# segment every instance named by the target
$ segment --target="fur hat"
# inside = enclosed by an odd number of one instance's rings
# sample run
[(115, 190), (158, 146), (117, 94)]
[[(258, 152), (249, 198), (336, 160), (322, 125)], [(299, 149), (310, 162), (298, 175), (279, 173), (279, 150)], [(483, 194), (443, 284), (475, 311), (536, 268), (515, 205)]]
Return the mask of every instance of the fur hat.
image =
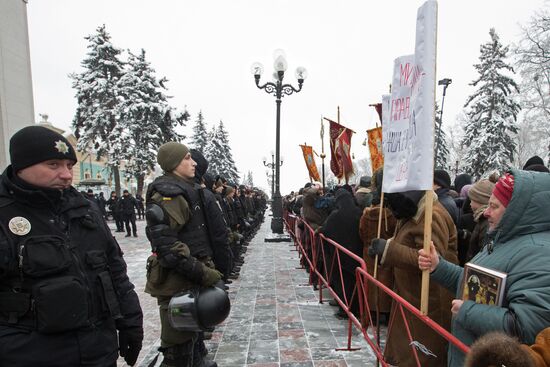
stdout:
[(386, 195), (388, 205), (393, 214), (396, 219), (406, 219), (414, 217), (418, 210), (418, 205), (420, 201), (424, 195), (425, 191), (415, 190), (403, 192), (395, 193), (390, 193)]
[(513, 338), (503, 333), (497, 332), (491, 332), (479, 338), (471, 347), (470, 351), (466, 357), (464, 367), (487, 367), (492, 366), (499, 367), (503, 366), (510, 367), (535, 367), (534, 362), (528, 351), (522, 348), (519, 342)]
[(451, 181), (450, 176), (445, 170), (437, 169), (434, 172), (434, 183), (440, 186), (440, 187), (449, 189), (451, 185)]
[(52, 130), (42, 126), (28, 126), (21, 129), (11, 137), (9, 147), (11, 164), (14, 172), (17, 172), (23, 169), (42, 162), (53, 159), (68, 159), (77, 162), (76, 154), (74, 149), (67, 139), (60, 134)]
[(157, 156), (157, 161), (161, 168), (166, 172), (172, 172), (176, 168), (189, 152), (189, 149), (183, 144), (176, 142), (169, 142), (162, 145), (159, 149)]
[(487, 179), (482, 179), (474, 184), (468, 191), (468, 195), (471, 200), (484, 205), (488, 204), (489, 199), (494, 188), (496, 185)]
[(360, 178), (359, 187), (368, 188), (371, 186), (371, 182), (372, 182), (371, 176), (365, 175)]

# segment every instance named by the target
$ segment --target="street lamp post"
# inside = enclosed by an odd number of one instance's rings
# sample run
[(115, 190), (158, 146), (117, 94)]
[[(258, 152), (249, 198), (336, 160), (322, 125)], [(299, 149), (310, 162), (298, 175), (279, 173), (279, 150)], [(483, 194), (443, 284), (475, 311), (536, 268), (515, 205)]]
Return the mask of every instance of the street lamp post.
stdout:
[[(275, 162), (280, 162), (280, 112), (281, 100), (283, 96), (300, 92), (304, 81), (307, 76), (307, 72), (305, 68), (301, 67), (297, 68), (295, 73), (298, 83), (298, 89), (290, 84), (283, 84), (284, 75), (288, 65), (283, 52), (278, 49), (275, 53), (274, 70), (275, 68), (274, 81), (260, 85), (260, 78), (263, 71), (263, 66), (259, 63), (253, 63), (251, 70), (254, 76), (256, 86), (260, 89), (264, 89), (266, 93), (271, 94), (276, 97), (276, 141)], [(278, 164), (275, 165), (275, 190), (272, 199), (272, 206), (273, 216), (271, 224), (272, 233), (283, 234), (282, 207), (282, 200), (280, 192), (280, 168)]]
[(437, 139), (437, 144), (436, 144), (434, 157), (437, 157), (441, 138), (442, 120), (444, 104), (444, 102), (446, 94), (446, 90), (448, 86), (452, 83), (452, 79), (448, 78), (444, 78), (444, 79), (438, 81), (438, 85), (443, 85), (443, 92), (441, 108), (440, 113), (440, 117), (438, 129), (436, 136), (440, 138)]
[[(275, 161), (275, 158), (274, 153), (270, 153), (272, 158), (271, 163), (268, 163), (264, 157), (263, 161), (263, 165), (269, 168), (270, 168), (272, 172), (271, 179), (271, 197), (273, 201), (275, 190), (274, 186), (275, 182), (275, 169), (277, 165)], [(283, 161), (282, 158), (279, 162), (279, 166), (283, 166)]]

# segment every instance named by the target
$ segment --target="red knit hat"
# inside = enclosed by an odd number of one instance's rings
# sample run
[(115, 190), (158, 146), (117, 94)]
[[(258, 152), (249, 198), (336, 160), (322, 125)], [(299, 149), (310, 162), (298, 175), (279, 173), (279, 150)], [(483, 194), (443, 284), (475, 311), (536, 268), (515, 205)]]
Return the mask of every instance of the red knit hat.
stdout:
[(503, 177), (501, 177), (495, 186), (492, 194), (506, 207), (507, 207), (512, 197), (514, 186), (514, 176), (510, 174), (507, 174)]

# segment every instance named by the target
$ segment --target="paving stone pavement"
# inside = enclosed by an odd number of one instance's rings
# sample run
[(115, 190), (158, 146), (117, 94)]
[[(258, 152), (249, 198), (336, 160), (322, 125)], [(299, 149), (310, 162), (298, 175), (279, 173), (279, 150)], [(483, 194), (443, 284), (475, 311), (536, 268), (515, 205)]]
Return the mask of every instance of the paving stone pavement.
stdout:
[[(326, 302), (319, 304), (318, 292), (308, 285), (308, 275), (305, 270), (299, 268), (298, 254), (290, 243), (266, 243), (263, 238), (270, 233), (270, 216), (265, 221), (249, 244), (240, 277), (230, 285), (231, 312), (227, 320), (214, 331), (212, 338), (206, 342), (209, 352), (208, 358), (213, 358), (220, 367), (339, 367), (374, 366), (376, 362), (373, 352), (357, 330), (353, 329), (352, 347), (361, 348), (355, 351), (339, 351), (335, 350), (347, 346), (347, 321), (336, 319), (333, 314), (337, 310)], [(144, 221), (138, 221), (138, 238), (126, 238), (124, 233), (114, 233), (122, 249), (128, 266), (128, 274), (136, 288), (144, 314), (145, 339), (137, 366), (144, 367), (157, 355), (160, 331), (156, 300), (143, 292), (145, 284), (145, 266), (150, 250), (144, 231)], [(127, 366), (120, 357), (118, 366)], [(109, 223), (112, 230), (115, 224)]]

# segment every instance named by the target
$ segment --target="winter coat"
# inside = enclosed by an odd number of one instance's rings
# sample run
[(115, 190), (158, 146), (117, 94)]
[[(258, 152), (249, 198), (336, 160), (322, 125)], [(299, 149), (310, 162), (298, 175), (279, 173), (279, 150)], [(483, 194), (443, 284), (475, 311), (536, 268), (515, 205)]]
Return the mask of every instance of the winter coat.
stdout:
[(110, 212), (111, 211), (114, 215), (115, 213), (117, 214), (119, 213), (121, 209), (120, 204), (120, 199), (117, 197), (111, 197), (110, 199), (106, 201), (106, 205), (108, 206)]
[[(478, 213), (478, 217), (474, 228), (471, 234), (467, 255), (465, 261), (466, 262), (470, 261), (479, 251), (483, 248), (486, 234), (488, 229), (488, 220), (482, 213)], [(479, 210), (483, 210), (487, 207), (485, 206)]]
[[(361, 217), (359, 229), (361, 238), (363, 243), (363, 258), (366, 262), (367, 270), (370, 275), (374, 275), (374, 260), (368, 254), (368, 249), (373, 239), (378, 238), (378, 226), (380, 206), (365, 208)], [(381, 233), (379, 238), (387, 239), (393, 236), (396, 225), (396, 220), (389, 209), (385, 208), (382, 217)], [(393, 290), (393, 268), (389, 267), (378, 267), (377, 272), (377, 279), (389, 288)], [(390, 312), (392, 300), (385, 292), (379, 290), (379, 312)], [(368, 286), (368, 299), (370, 311), (375, 311), (377, 306), (376, 297), (376, 286)]]
[[(381, 262), (383, 267), (393, 267), (395, 292), (416, 307), (420, 309), (422, 272), (418, 269), (418, 250), (423, 247), (425, 196), (419, 201), (417, 213), (413, 218), (398, 221), (397, 225), (396, 234), (387, 244)], [(450, 216), (434, 195), (431, 238), (437, 250), (451, 263), (457, 263), (456, 228)], [(422, 366), (444, 366), (447, 356), (447, 341), (419, 320), (413, 317), (408, 317), (413, 340), (418, 341), (438, 357), (427, 356), (420, 352), (418, 354)], [(393, 328), (394, 332), (389, 334), (385, 351), (385, 357), (389, 363), (400, 366), (416, 366), (400, 312), (394, 303), (392, 307), (392, 314), (389, 318), (395, 317)], [(451, 315), (450, 308), (453, 297), (451, 293), (443, 287), (434, 282), (430, 282), (429, 291), (428, 316), (434, 321), (446, 329), (450, 329)]]
[(293, 203), (292, 208), (292, 212), (297, 215), (300, 215), (300, 213), (303, 203), (303, 195), (300, 195), (296, 197), (294, 202)]
[[(478, 304), (468, 300), (464, 302), (457, 315), (453, 320), (452, 333), (465, 344), (470, 345), (479, 337), (491, 331), (499, 331), (518, 336), (521, 343), (534, 344), (536, 335), (544, 328), (550, 326), (550, 216), (547, 211), (550, 206), (550, 175), (545, 173), (511, 170), (515, 182), (512, 198), (495, 230), (487, 234), (487, 244), (470, 262), (501, 272), (507, 273), (503, 304), (499, 306)], [(432, 278), (456, 294), (456, 298), (462, 298), (462, 286), (463, 268), (442, 260), (432, 274)], [(449, 356), (449, 367), (462, 366), (464, 362), (464, 355), (451, 345)]]
[(201, 188), (199, 191), (199, 195), (204, 209), (205, 219), (209, 236), (210, 243), (213, 253), (213, 259), (216, 269), (223, 273), (225, 276), (230, 274), (232, 266), (232, 254), (229, 245), (229, 236), (228, 225), (224, 217), (223, 211), (216, 196), (222, 197), (220, 195), (216, 195), (207, 189)]
[(0, 366), (37, 366), (42, 365), (73, 366), (77, 365), (100, 366), (115, 365), (118, 355), (117, 330), (142, 328), (142, 313), (133, 284), (129, 281), (121, 251), (96, 205), (86, 199), (72, 187), (62, 191), (39, 189), (20, 180), (13, 175), (12, 169), (10, 165), (0, 177)]
[(130, 195), (126, 196), (122, 196), (121, 200), (120, 201), (120, 205), (123, 216), (129, 218), (135, 216), (135, 208), (137, 208), (137, 202), (135, 198)]
[(444, 188), (440, 188), (435, 191), (436, 195), (437, 193), (439, 203), (446, 209), (451, 217), (453, 222), (456, 226), (458, 222), (459, 211), (454, 199), (449, 195), (449, 189)]
[(467, 196), (459, 210), (459, 214), (457, 227), (458, 243), (458, 250), (459, 264), (463, 265), (466, 261), (468, 254), (471, 238), (471, 236), (476, 224), (472, 210), (470, 204), (471, 200)]
[(226, 196), (227, 197), (224, 197), (222, 202), (228, 217), (228, 224), (231, 230), (236, 230), (237, 228), (238, 223), (238, 219), (233, 205), (234, 199), (230, 197)]
[(320, 197), (318, 196), (316, 191), (312, 190), (305, 194), (302, 201), (303, 205), (301, 209), (303, 219), (307, 221), (310, 226), (315, 230), (322, 226), (327, 218), (328, 214), (326, 210), (322, 209), (318, 209), (315, 207), (315, 203)]
[[(361, 209), (355, 204), (353, 197), (350, 193), (345, 190), (341, 189), (337, 193), (335, 203), (336, 209), (331, 212), (321, 230), (323, 234), (358, 256), (362, 258), (362, 242), (359, 236), (359, 223), (362, 213)], [(359, 265), (357, 261), (341, 252), (340, 259), (343, 269), (350, 273), (354, 273), (355, 269)]]
[[(335, 196), (335, 209), (330, 213), (323, 226), (320, 230), (326, 237), (331, 239), (356, 255), (362, 258), (362, 244), (359, 234), (359, 223), (362, 211), (356, 204), (352, 194), (344, 189), (339, 189)], [(352, 298), (355, 285), (355, 268), (361, 265), (358, 261), (341, 251), (339, 251), (340, 266), (341, 271), (338, 269), (339, 265), (336, 255), (336, 250), (332, 245), (325, 243), (325, 258), (327, 268), (333, 267), (331, 272), (329, 269), (331, 287), (334, 289), (342, 301), (347, 301), (350, 306), (353, 313), (359, 315), (359, 302), (356, 296)]]
[(356, 191), (355, 196), (355, 198), (359, 207), (362, 209), (366, 208), (371, 206), (373, 195), (370, 188), (367, 188), (361, 187)]

